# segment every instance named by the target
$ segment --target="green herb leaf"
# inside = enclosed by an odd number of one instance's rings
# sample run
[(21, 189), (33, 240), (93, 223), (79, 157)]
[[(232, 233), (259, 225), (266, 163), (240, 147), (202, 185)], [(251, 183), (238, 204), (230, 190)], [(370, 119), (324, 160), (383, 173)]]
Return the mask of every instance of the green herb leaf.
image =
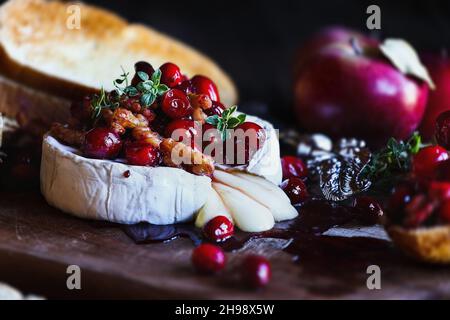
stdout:
[(246, 114), (240, 114), (236, 117), (239, 119), (240, 123), (240, 124), (245, 122), (246, 118)]
[(140, 101), (143, 106), (147, 107), (153, 104), (156, 99), (156, 95), (152, 93), (145, 93), (147, 94), (142, 95)]
[(146, 73), (142, 71), (138, 71), (137, 74), (140, 79), (145, 82), (145, 81), (149, 80), (149, 75)]
[(212, 125), (213, 126), (217, 127), (219, 120), (219, 116), (217, 115), (212, 115), (214, 116), (209, 116), (211, 117), (206, 118), (205, 122)]
[(157, 93), (159, 97), (160, 96), (166, 93), (169, 89), (169, 87), (168, 86), (164, 84), (160, 84), (157, 89)]
[(398, 141), (394, 138), (390, 138), (387, 143), (386, 147), (381, 150), (377, 153), (374, 153), (370, 162), (365, 171), (366, 176), (371, 179), (374, 180), (390, 178), (394, 175), (401, 173), (405, 173), (409, 171), (411, 167), (411, 162), (412, 156), (418, 152), (423, 146), (420, 134), (416, 132), (406, 141)]
[(217, 115), (211, 116), (206, 119), (206, 122), (216, 127), (219, 132), (221, 133), (221, 137), (224, 142), (227, 139), (229, 135), (228, 129), (233, 129), (240, 125), (241, 123), (245, 122), (246, 116), (245, 114), (240, 114), (236, 116), (232, 115), (237, 111), (237, 106), (232, 106), (231, 108), (225, 109), (220, 117)]

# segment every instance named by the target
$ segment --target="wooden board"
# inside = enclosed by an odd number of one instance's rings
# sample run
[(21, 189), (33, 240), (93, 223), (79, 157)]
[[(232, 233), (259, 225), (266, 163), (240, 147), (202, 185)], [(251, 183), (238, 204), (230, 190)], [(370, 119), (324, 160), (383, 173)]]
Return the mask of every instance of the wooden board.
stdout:
[[(99, 224), (70, 217), (48, 206), (37, 192), (21, 193), (0, 193), (0, 280), (15, 286), (27, 293), (33, 293), (52, 298), (143, 298), (274, 299), (351, 298), (361, 299), (396, 298), (424, 299), (429, 298), (450, 298), (450, 268), (419, 265), (394, 251), (395, 257), (390, 261), (380, 261), (382, 290), (368, 290), (366, 284), (366, 270), (356, 270), (357, 275), (350, 282), (347, 277), (317, 272), (312, 273), (293, 261), (293, 256), (279, 249), (286, 245), (286, 241), (266, 239), (252, 241), (241, 251), (262, 253), (270, 257), (273, 269), (273, 281), (266, 289), (258, 291), (242, 288), (237, 277), (238, 265), (244, 254), (240, 252), (228, 254), (229, 264), (225, 272), (216, 276), (200, 276), (193, 271), (190, 262), (190, 256), (193, 246), (189, 239), (179, 239), (169, 243), (137, 245), (118, 228), (113, 226), (99, 226)], [(66, 267), (71, 264), (80, 265), (82, 272), (82, 290), (69, 291), (66, 286)], [(355, 231), (356, 235), (383, 236), (379, 229)], [(335, 229), (330, 233), (351, 235), (347, 229)], [(333, 270), (340, 266), (330, 265)]]

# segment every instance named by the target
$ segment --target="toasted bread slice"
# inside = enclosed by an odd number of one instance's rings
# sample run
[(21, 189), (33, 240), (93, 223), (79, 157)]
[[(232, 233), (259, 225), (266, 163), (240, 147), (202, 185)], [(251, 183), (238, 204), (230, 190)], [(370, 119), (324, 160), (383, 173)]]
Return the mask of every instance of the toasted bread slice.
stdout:
[[(131, 24), (111, 12), (80, 3), (75, 3), (46, 0), (11, 0), (0, 6), (0, 74), (5, 78), (0, 80), (1, 90), (13, 80), (17, 86), (26, 86), (29, 94), (31, 89), (38, 93), (42, 92), (62, 100), (62, 108), (66, 101), (75, 100), (102, 87), (108, 90), (113, 89), (112, 81), (122, 74), (121, 67), (132, 74), (134, 63), (141, 60), (147, 61), (156, 67), (168, 61), (176, 63), (187, 76), (202, 74), (211, 78), (218, 86), (222, 102), (227, 105), (237, 102), (237, 94), (233, 82), (212, 60), (186, 45), (143, 25)], [(72, 24), (74, 16), (73, 5), (77, 5), (80, 13), (80, 29)], [(0, 111), (10, 116), (14, 116), (11, 112), (16, 106), (0, 104)], [(58, 116), (67, 111), (55, 111)], [(40, 108), (47, 108), (44, 100)], [(16, 92), (23, 89), (13, 88)]]
[(423, 262), (438, 264), (450, 264), (450, 226), (440, 226), (410, 230), (397, 226), (387, 227), (388, 234), (396, 245), (407, 254)]

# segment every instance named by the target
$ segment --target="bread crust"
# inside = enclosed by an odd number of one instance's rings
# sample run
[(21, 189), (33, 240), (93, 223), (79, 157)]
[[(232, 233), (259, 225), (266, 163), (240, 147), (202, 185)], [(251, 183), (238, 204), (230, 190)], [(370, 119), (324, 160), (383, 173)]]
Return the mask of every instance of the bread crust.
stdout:
[(388, 233), (392, 240), (399, 248), (412, 257), (420, 261), (435, 264), (450, 264), (450, 226), (439, 226), (409, 230), (399, 226), (392, 226), (387, 228)]
[[(189, 77), (199, 73), (210, 77), (218, 86), (222, 101), (227, 106), (236, 102), (237, 94), (233, 81), (212, 60), (186, 45), (152, 29), (138, 24), (131, 24), (111, 12), (82, 3), (62, 2), (50, 0), (11, 0), (0, 6), (0, 74), (16, 83), (64, 100), (78, 100), (84, 95), (97, 91), (102, 87), (108, 90), (113, 89), (112, 81), (121, 74), (121, 66), (132, 73), (135, 61), (145, 60), (157, 66), (167, 61), (176, 62)], [(69, 14), (68, 7), (75, 4), (80, 7), (81, 29), (69, 29), (66, 25)], [(0, 103), (0, 112), (12, 107)], [(16, 92), (8, 95), (13, 97)]]

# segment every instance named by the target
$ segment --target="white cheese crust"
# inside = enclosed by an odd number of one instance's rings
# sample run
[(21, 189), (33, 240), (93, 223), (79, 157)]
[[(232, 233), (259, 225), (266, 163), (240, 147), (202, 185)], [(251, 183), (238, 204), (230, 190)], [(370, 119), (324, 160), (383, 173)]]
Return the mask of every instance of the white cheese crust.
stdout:
[[(89, 159), (78, 155), (76, 150), (61, 144), (54, 138), (48, 135), (44, 137), (41, 170), (41, 191), (49, 204), (66, 212), (82, 218), (110, 221), (125, 224), (144, 222), (161, 225), (185, 222), (193, 219), (194, 215), (205, 203), (211, 191), (211, 180), (207, 177), (194, 175), (178, 168), (132, 166), (113, 161)], [(130, 175), (127, 179), (123, 174), (129, 170)]]

